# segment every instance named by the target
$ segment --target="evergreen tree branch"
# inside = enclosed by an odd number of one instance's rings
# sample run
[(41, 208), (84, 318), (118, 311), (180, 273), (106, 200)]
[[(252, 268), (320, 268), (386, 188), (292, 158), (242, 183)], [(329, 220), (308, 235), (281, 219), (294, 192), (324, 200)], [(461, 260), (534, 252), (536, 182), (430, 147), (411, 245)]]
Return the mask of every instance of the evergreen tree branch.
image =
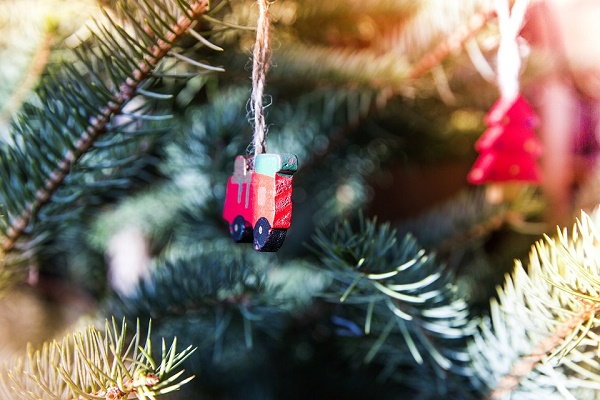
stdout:
[(473, 326), (469, 319), (466, 303), (456, 298), (448, 275), (441, 271), (433, 256), (425, 253), (409, 235), (399, 242), (395, 231), (391, 230), (388, 224), (376, 225), (375, 221), (365, 221), (361, 218), (359, 230), (355, 232), (347, 222), (335, 228), (330, 235), (320, 230), (315, 237), (315, 250), (324, 266), (332, 273), (331, 277), (335, 283), (330, 290), (334, 293), (339, 292), (339, 302), (365, 308), (364, 325), (364, 334), (376, 333), (377, 338), (365, 357), (365, 361), (371, 361), (390, 337), (395, 336), (418, 365), (425, 362), (425, 353), (434, 364), (446, 370), (462, 371), (460, 343), (472, 334)]
[(286, 1), (278, 2), (274, 4), (273, 13), (276, 19), (293, 8), (296, 20), (304, 21), (308, 22), (306, 26), (312, 26), (312, 22), (316, 19), (319, 19), (328, 21), (337, 20), (345, 22), (357, 16), (372, 15), (380, 15), (387, 16), (392, 15), (400, 17), (405, 15), (414, 13), (418, 8), (418, 4), (410, 1), (403, 1), (385, 0), (367, 3), (351, 1), (342, 3), (332, 2), (324, 2), (317, 0), (309, 0), (303, 2), (300, 7), (292, 2)]
[(600, 339), (597, 332), (600, 323), (598, 295), (600, 291), (600, 282), (597, 278), (600, 271), (600, 258), (597, 251), (598, 235), (598, 210), (592, 218), (583, 214), (570, 236), (566, 231), (560, 231), (556, 239), (548, 238), (538, 242), (531, 251), (527, 272), (518, 261), (513, 272), (506, 280), (497, 300), (491, 301), (491, 322), (484, 321), (471, 347), (472, 366), (475, 376), (484, 383), (484, 388), (493, 399), (512, 397), (535, 391), (537, 395), (579, 398), (586, 391), (596, 391), (600, 389), (600, 366), (595, 360)]
[(136, 326), (136, 332), (128, 342), (126, 320), (119, 326), (113, 318), (112, 323), (106, 322), (104, 330), (100, 330), (92, 326), (80, 332), (68, 335), (61, 341), (47, 342), (37, 352), (30, 348), (26, 359), (15, 358), (7, 371), (0, 376), (1, 388), (9, 397), (34, 400), (59, 399), (118, 399), (136, 398), (152, 400), (161, 395), (177, 390), (194, 377), (179, 379), (184, 371), (176, 372), (182, 362), (196, 350), (190, 346), (182, 351), (177, 351), (177, 339), (168, 348), (163, 338), (159, 360), (154, 358), (149, 325), (146, 340), (142, 340), (139, 320)]
[(583, 308), (570, 318), (557, 326), (551, 335), (533, 347), (530, 353), (522, 356), (511, 368), (509, 372), (500, 379), (496, 386), (490, 393), (489, 398), (493, 400), (500, 400), (508, 398), (511, 393), (517, 389), (522, 380), (532, 373), (538, 365), (548, 360), (548, 356), (559, 350), (568, 348), (571, 341), (567, 338), (573, 335), (574, 332), (578, 332), (579, 328), (584, 325), (591, 324), (594, 320), (595, 316), (600, 312), (600, 303), (591, 303), (583, 300)]
[[(278, 67), (272, 73), (276, 80), (283, 72), (288, 78), (290, 74), (300, 75), (306, 81), (320, 82), (324, 81), (334, 85), (346, 85), (352, 81), (352, 90), (356, 90), (356, 85), (373, 90), (369, 107), (364, 107), (355, 114), (356, 118), (340, 128), (328, 143), (327, 148), (303, 163), (303, 169), (309, 168), (319, 161), (350, 133), (354, 131), (365, 121), (383, 109), (398, 93), (402, 93), (412, 81), (416, 81), (433, 68), (440, 65), (448, 56), (460, 50), (464, 43), (486, 27), (496, 13), (488, 6), (483, 7), (476, 1), (461, 8), (457, 13), (469, 19), (467, 23), (458, 27), (450, 34), (441, 33), (443, 41), (432, 50), (428, 51), (415, 62), (409, 62), (415, 54), (404, 55), (404, 51), (383, 51), (374, 44), (365, 47), (341, 46), (332, 46), (331, 43), (319, 44), (304, 40), (300, 42), (291, 35), (282, 34), (286, 44), (276, 50), (274, 56)], [(419, 34), (415, 29), (441, 29), (437, 25), (431, 22), (439, 12), (434, 1), (418, 7), (408, 2), (398, 7), (405, 7), (403, 17), (415, 26), (406, 30), (403, 22), (401, 31), (393, 30), (383, 38), (388, 42), (382, 46), (393, 47), (399, 42), (404, 43), (410, 50), (427, 48), (428, 41), (422, 40), (410, 47), (406, 43), (426, 37), (432, 37), (441, 32), (430, 32), (426, 34)], [(312, 14), (310, 8), (296, 11), (297, 16), (310, 19)], [(391, 6), (385, 2), (374, 6), (376, 12)], [(280, 4), (281, 9), (286, 10), (286, 4)], [(364, 11), (368, 16), (372, 10), (368, 9)], [(416, 24), (412, 19), (417, 19), (422, 23)]]
[[(79, 159), (91, 149), (95, 141), (106, 131), (114, 117), (122, 112), (125, 106), (135, 95), (138, 88), (147, 80), (158, 65), (173, 49), (174, 42), (186, 34), (193, 22), (201, 17), (208, 10), (208, 0), (186, 3), (180, 0), (170, 4), (168, 9), (166, 5), (160, 6), (161, 14), (152, 14), (151, 10), (159, 3), (135, 2), (136, 6), (155, 17), (152, 23), (148, 22), (144, 25), (136, 25), (135, 19), (130, 18), (143, 44), (126, 35), (124, 30), (116, 27), (122, 34), (124, 44), (114, 41), (109, 33), (102, 34), (102, 29), (94, 35), (100, 45), (96, 48), (107, 63), (110, 59), (113, 63), (106, 66), (111, 75), (116, 91), (99, 90), (96, 98), (90, 99), (81, 98), (76, 84), (67, 81), (55, 87), (64, 77), (50, 76), (46, 81), (40, 97), (50, 110), (62, 111), (61, 102), (72, 107), (77, 121), (73, 127), (80, 134), (64, 138), (67, 150), (62, 154), (55, 154), (55, 158), (46, 165), (35, 167), (46, 176), (43, 180), (38, 177), (34, 185), (28, 182), (31, 177), (26, 171), (33, 166), (25, 167), (30, 162), (28, 153), (32, 148), (44, 151), (39, 143), (18, 143), (7, 149), (0, 170), (4, 184), (3, 190), (7, 193), (16, 192), (9, 185), (17, 185), (23, 198), (28, 199), (23, 203), (6, 201), (6, 205), (10, 212), (2, 247), (5, 252), (11, 251), (20, 237), (24, 234), (31, 220), (43, 205), (47, 203), (61, 185)], [(20, 130), (15, 135), (21, 134), (24, 140), (34, 140), (35, 133), (31, 127), (27, 127), (22, 115)], [(116, 56), (127, 50), (137, 52), (139, 59), (133, 62), (120, 59)], [(82, 115), (73, 101), (69, 101), (69, 96), (73, 96), (83, 104), (87, 112)], [(29, 111), (43, 120), (42, 110), (29, 107)], [(62, 66), (82, 81), (84, 77), (76, 70)], [(121, 6), (124, 14), (132, 17), (126, 6)], [(21, 168), (21, 173), (15, 176), (15, 164)], [(175, 6), (179, 9), (180, 16), (173, 16)], [(166, 22), (159, 24), (162, 16)], [(101, 81), (96, 81), (94, 85), (100, 85)], [(57, 126), (57, 132), (63, 130)], [(89, 73), (95, 74), (92, 68)], [(80, 52), (81, 58), (86, 57)]]
[[(392, 5), (378, 2), (371, 8), (360, 9), (362, 14), (377, 19), (374, 15), (387, 7), (390, 14), (397, 15), (400, 21), (390, 28), (384, 23), (378, 28), (382, 31), (364, 45), (359, 38), (337, 47), (319, 37), (310, 41), (304, 40), (300, 42), (292, 35), (282, 35), (290, 41), (275, 52), (278, 65), (287, 76), (291, 73), (299, 75), (306, 79), (345, 83), (349, 81), (375, 88), (391, 88), (396, 92), (400, 92), (408, 81), (416, 80), (440, 64), (450, 55), (460, 51), (465, 42), (489, 25), (489, 21), (495, 17), (495, 10), (488, 5), (483, 6), (476, 1), (458, 7), (454, 4), (448, 6), (447, 12), (452, 10), (451, 23), (439, 18), (441, 14), (440, 8), (447, 5), (434, 1), (428, 1), (416, 7), (413, 3), (407, 2), (393, 5), (403, 10), (394, 10)], [(294, 12), (301, 19), (315, 17), (310, 7), (315, 5), (306, 5)], [(351, 13), (351, 7), (345, 7), (341, 17), (350, 18), (344, 13)], [(287, 8), (284, 2), (280, 6), (282, 15)], [(432, 42), (437, 44), (431, 49)], [(467, 19), (466, 23), (462, 24), (463, 19)], [(312, 32), (304, 32), (306, 36)], [(277, 76), (278, 70), (273, 72)], [(277, 16), (277, 7), (274, 12)]]
[[(144, 279), (126, 296), (110, 299), (104, 306), (108, 313), (127, 317), (134, 316), (145, 320), (152, 318), (154, 329), (160, 336), (169, 337), (174, 335), (202, 342), (198, 347), (197, 356), (190, 363), (201, 361), (205, 374), (201, 380), (203, 384), (210, 385), (212, 380), (222, 380), (234, 373), (253, 373), (247, 367), (255, 368), (256, 354), (267, 348), (280, 345), (293, 317), (293, 312), (303, 307), (313, 298), (310, 292), (303, 301), (297, 297), (298, 288), (282, 289), (283, 283), (269, 278), (268, 273), (276, 269), (274, 263), (268, 263), (234, 244), (227, 238), (193, 241), (180, 231), (161, 255), (152, 260), (151, 277)], [(315, 279), (315, 275), (303, 270), (305, 279)], [(305, 283), (304, 289), (309, 292), (311, 284)], [(185, 369), (195, 370), (191, 365)]]
[(465, 42), (472, 37), (483, 28), (487, 26), (488, 22), (496, 15), (494, 9), (485, 9), (476, 13), (470, 17), (466, 25), (460, 27), (456, 31), (445, 38), (441, 43), (437, 44), (433, 50), (429, 51), (416, 62), (412, 64), (411, 70), (408, 74), (409, 79), (416, 79), (420, 77), (442, 62), (448, 55), (459, 51)]
[[(503, 227), (519, 229), (525, 224), (522, 220), (539, 215), (543, 210), (543, 202), (538, 193), (537, 195), (529, 188), (522, 188), (515, 198), (509, 202), (495, 204), (490, 202), (484, 190), (470, 190), (461, 192), (454, 198), (422, 215), (403, 223), (397, 228), (400, 233), (412, 233), (424, 247), (435, 249), (437, 254), (447, 254), (454, 249), (479, 240), (488, 236)], [(538, 234), (542, 235), (542, 229), (536, 225), (539, 230)]]
[(406, 60), (393, 53), (382, 53), (374, 49), (333, 48), (329, 46), (306, 45), (294, 42), (294, 45), (284, 45), (274, 52), (274, 60), (281, 69), (273, 71), (275, 77), (280, 73), (293, 74), (304, 80), (312, 80), (313, 82), (326, 81), (332, 84), (338, 83), (346, 86), (350, 81), (354, 85), (360, 85), (377, 89), (391, 88), (396, 92), (400, 91), (408, 76), (410, 69), (410, 65)]
[(6, 138), (6, 132), (11, 118), (18, 110), (38, 83), (51, 58), (50, 54), (62, 40), (66, 36), (70, 35), (80, 23), (82, 19), (86, 19), (93, 10), (97, 10), (96, 2), (89, 0), (81, 0), (76, 3), (57, 0), (51, 0), (40, 2), (28, 0), (24, 1), (0, 1), (0, 28), (3, 34), (0, 40), (0, 136), (3, 142)]
[[(266, 273), (263, 269), (253, 266), (258, 263), (253, 254), (247, 255), (237, 248), (229, 248), (223, 251), (223, 242), (215, 240), (205, 241), (193, 251), (189, 251), (189, 244), (184, 237), (182, 243), (172, 243), (160, 256), (152, 260), (151, 277), (140, 282), (138, 286), (132, 290), (130, 296), (112, 300), (108, 305), (111, 313), (134, 317), (148, 318), (152, 315), (160, 315), (159, 319), (153, 318), (156, 324), (185, 315), (200, 315), (211, 312), (216, 305), (220, 312), (239, 311), (242, 316), (255, 315), (251, 319), (260, 320), (259, 310), (264, 307), (268, 307), (269, 297), (265, 292)], [(179, 290), (172, 289), (180, 286)], [(181, 281), (183, 275), (186, 279)]]
[(0, 108), (0, 126), (6, 124), (10, 118), (18, 109), (22, 105), (30, 91), (34, 88), (47, 65), (50, 57), (52, 43), (54, 39), (55, 33), (51, 31), (47, 31), (40, 40), (40, 44), (32, 56), (28, 70), (24, 75), (18, 86)]

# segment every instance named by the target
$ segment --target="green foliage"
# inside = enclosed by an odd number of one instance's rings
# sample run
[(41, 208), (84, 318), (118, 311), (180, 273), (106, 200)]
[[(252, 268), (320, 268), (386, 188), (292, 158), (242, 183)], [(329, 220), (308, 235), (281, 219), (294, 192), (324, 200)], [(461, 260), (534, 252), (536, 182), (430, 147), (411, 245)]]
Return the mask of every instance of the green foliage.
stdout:
[[(151, 279), (141, 283), (131, 298), (123, 299), (119, 307), (124, 315), (137, 316), (160, 315), (164, 318), (190, 312), (211, 312), (211, 305), (222, 303), (224, 307), (229, 305), (244, 315), (251, 308), (255, 310), (260, 308), (259, 304), (266, 304), (270, 294), (264, 293), (264, 276), (267, 266), (255, 271), (253, 265), (257, 261), (252, 254), (247, 255), (239, 249), (226, 246), (219, 239), (197, 243), (192, 247), (170, 244), (160, 257), (153, 260)], [(119, 314), (118, 310), (111, 313)], [(182, 275), (187, 279), (181, 280)]]
[[(6, 238), (3, 245), (5, 251), (10, 251), (24, 232), (32, 233), (31, 222), (38, 218), (43, 221), (54, 218), (66, 218), (86, 204), (97, 202), (100, 194), (108, 189), (117, 190), (130, 187), (132, 182), (141, 177), (144, 167), (152, 161), (141, 156), (151, 150), (155, 135), (166, 132), (164, 123), (170, 116), (156, 111), (161, 107), (160, 103), (171, 98), (171, 94), (152, 92), (161, 81), (157, 76), (166, 77), (176, 69), (178, 63), (168, 62), (167, 56), (187, 60), (174, 45), (206, 11), (207, 2), (135, 2), (118, 4), (116, 17), (105, 11), (105, 19), (90, 29), (89, 36), (78, 45), (67, 60), (51, 66), (41, 82), (33, 100), (25, 104), (11, 127), (9, 141), (2, 149), (0, 172), (2, 214), (1, 229)], [(211, 68), (200, 63), (189, 61), (194, 67)], [(40, 214), (40, 208), (49, 202), (53, 205)]]
[(27, 358), (15, 359), (2, 377), (2, 388), (10, 398), (38, 400), (51, 399), (96, 399), (101, 398), (119, 399), (134, 398), (151, 400), (161, 395), (177, 390), (194, 377), (180, 379), (184, 371), (177, 371), (182, 362), (194, 352), (191, 346), (178, 353), (176, 338), (169, 347), (162, 341), (159, 359), (154, 357), (149, 325), (147, 338), (143, 340), (139, 322), (131, 340), (127, 335), (127, 327), (124, 320), (120, 327), (113, 319), (112, 324), (107, 321), (103, 331), (92, 326), (82, 331), (66, 336), (62, 341), (46, 342), (40, 350), (29, 349)]
[(471, 188), (461, 191), (458, 195), (418, 216), (398, 224), (397, 228), (401, 235), (410, 233), (428, 250), (436, 253), (446, 264), (448, 269), (453, 272), (458, 289), (472, 306), (488, 309), (489, 299), (495, 295), (497, 285), (502, 285), (503, 274), (510, 271), (510, 266), (515, 258), (526, 257), (531, 245), (539, 238), (546, 226), (535, 221), (540, 219), (545, 204), (540, 193), (532, 188), (519, 188), (518, 195), (513, 199), (499, 203), (493, 203), (488, 200), (487, 188)]
[[(194, 235), (193, 229), (198, 221), (194, 216), (183, 213), (176, 218), (179, 226), (169, 242), (152, 261), (149, 278), (144, 279), (126, 295), (109, 297), (103, 306), (106, 315), (123, 315), (129, 318), (153, 319), (157, 330), (173, 336), (178, 334), (171, 325), (180, 318), (187, 318), (195, 320), (195, 327), (185, 327), (187, 338), (195, 338), (194, 342), (202, 342), (201, 350), (211, 349), (215, 346), (228, 346), (221, 342), (232, 326), (239, 327), (248, 351), (254, 346), (253, 332), (268, 332), (268, 336), (275, 337), (282, 335), (286, 325), (294, 314), (308, 307), (327, 281), (321, 274), (308, 270), (307, 264), (296, 261), (283, 262), (277, 258), (266, 260), (259, 255), (233, 243), (228, 237), (202, 237), (202, 233)], [(290, 287), (286, 277), (294, 276), (298, 279), (307, 280), (302, 288)], [(207, 325), (215, 333), (206, 338)]]
[[(233, 244), (229, 238), (207, 238), (193, 242), (185, 229), (177, 229), (178, 237), (173, 237), (161, 254), (153, 259), (150, 277), (139, 282), (129, 295), (110, 298), (102, 305), (103, 313), (145, 319), (152, 318), (155, 332), (164, 337), (179, 336), (198, 344), (198, 352), (186, 362), (186, 369), (196, 371), (201, 368), (202, 372), (195, 383), (198, 387), (194, 395), (212, 390), (230, 396), (250, 390), (242, 384), (251, 385), (247, 380), (256, 375), (257, 381), (251, 382), (261, 391), (270, 391), (279, 379), (288, 379), (293, 373), (294, 353), (287, 354), (288, 338), (297, 318), (306, 310), (311, 308), (316, 294), (321, 291), (326, 281), (319, 273), (298, 262), (282, 262), (276, 258), (266, 260), (258, 254)], [(193, 218), (178, 218), (180, 224), (195, 222)], [(305, 282), (301, 287), (296, 286), (297, 281)], [(284, 368), (286, 358), (290, 363)]]
[[(386, 345), (386, 350), (393, 346), (399, 354), (410, 353), (417, 364), (432, 361), (443, 369), (459, 371), (464, 357), (459, 349), (474, 330), (466, 303), (456, 296), (456, 289), (451, 283), (451, 278), (435, 260), (434, 256), (427, 254), (409, 234), (399, 241), (394, 230), (390, 229), (389, 224), (378, 225), (374, 222), (361, 219), (358, 229), (353, 230), (348, 222), (338, 225), (329, 235), (322, 229), (315, 237), (316, 251), (335, 283), (329, 289), (327, 298), (331, 301), (336, 301), (336, 293), (343, 293), (338, 299), (341, 303), (364, 310), (364, 334), (376, 337), (367, 354), (363, 356), (365, 361), (373, 360), (387, 340), (394, 340), (394, 345)], [(387, 351), (385, 355), (386, 362), (394, 362), (394, 357)], [(399, 342), (404, 346), (403, 350), (398, 349)]]
[(507, 215), (510, 205), (506, 203), (492, 204), (486, 199), (485, 189), (464, 190), (459, 195), (419, 216), (404, 222), (398, 227), (400, 233), (410, 233), (418, 238), (419, 242), (425, 247), (435, 249), (439, 252), (446, 252), (462, 243), (472, 243), (474, 237), (478, 239), (488, 235), (506, 222)]

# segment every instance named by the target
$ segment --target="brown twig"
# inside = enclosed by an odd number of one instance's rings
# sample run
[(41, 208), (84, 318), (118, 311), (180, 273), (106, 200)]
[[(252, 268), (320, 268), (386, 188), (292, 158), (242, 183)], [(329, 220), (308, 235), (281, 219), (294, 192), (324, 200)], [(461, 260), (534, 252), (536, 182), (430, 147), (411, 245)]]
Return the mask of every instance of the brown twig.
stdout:
[[(438, 65), (450, 54), (459, 50), (466, 41), (478, 32), (496, 15), (494, 9), (487, 9), (478, 12), (471, 16), (467, 24), (462, 26), (448, 37), (446, 40), (424, 55), (421, 59), (414, 63), (407, 76), (408, 79), (415, 79), (419, 78), (434, 67)], [(367, 112), (349, 125), (345, 126), (338, 131), (331, 137), (327, 147), (307, 163), (303, 165), (303, 170), (307, 168), (307, 164), (311, 166), (320, 160), (347, 135), (359, 127), (363, 121), (380, 109), (384, 108), (397, 93), (393, 88), (385, 88), (371, 105)]]
[(80, 135), (72, 150), (67, 151), (62, 160), (45, 181), (43, 187), (36, 192), (35, 199), (27, 204), (19, 216), (12, 221), (1, 246), (5, 253), (13, 249), (18, 239), (22, 236), (30, 222), (33, 215), (38, 212), (41, 206), (48, 202), (53, 193), (58, 189), (70, 172), (73, 165), (90, 149), (97, 138), (106, 131), (106, 127), (112, 117), (119, 114), (125, 105), (134, 95), (140, 83), (149, 76), (160, 60), (164, 58), (171, 51), (173, 42), (185, 34), (195, 20), (199, 19), (208, 9), (208, 0), (199, 0), (190, 4), (186, 14), (180, 16), (176, 23), (165, 33), (165, 41), (157, 37), (154, 44), (148, 49), (150, 56), (138, 62), (137, 66), (119, 87), (118, 92), (113, 95), (112, 100), (107, 103), (96, 116), (91, 117), (89, 125)]
[(22, 104), (25, 100), (27, 95), (30, 91), (35, 86), (47, 65), (49, 60), (52, 46), (55, 38), (54, 32), (50, 31), (44, 34), (39, 45), (32, 58), (29, 66), (23, 78), (16, 89), (5, 103), (4, 107), (0, 108), (0, 125), (6, 124), (10, 120), (11, 116)]
[(468, 23), (462, 26), (448, 37), (431, 51), (427, 53), (413, 65), (408, 75), (408, 79), (415, 79), (420, 77), (434, 67), (438, 65), (450, 54), (459, 50), (466, 41), (486, 26), (487, 22), (496, 15), (494, 9), (487, 9), (479, 12), (470, 17)]

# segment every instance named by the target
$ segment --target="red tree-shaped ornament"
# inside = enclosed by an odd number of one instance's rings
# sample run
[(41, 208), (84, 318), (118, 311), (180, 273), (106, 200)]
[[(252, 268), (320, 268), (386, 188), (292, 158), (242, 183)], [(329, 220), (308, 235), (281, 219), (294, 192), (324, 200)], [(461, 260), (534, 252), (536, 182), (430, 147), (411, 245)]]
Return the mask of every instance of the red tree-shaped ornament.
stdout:
[(508, 101), (502, 97), (497, 101), (486, 115), (485, 121), (488, 128), (477, 142), (475, 148), (480, 154), (467, 178), (470, 183), (475, 184), (506, 182), (516, 181), (523, 182), (537, 183), (542, 179), (536, 159), (541, 155), (542, 147), (539, 139), (535, 136), (534, 131), (538, 124), (538, 119), (531, 107), (522, 96), (518, 96), (514, 101)]

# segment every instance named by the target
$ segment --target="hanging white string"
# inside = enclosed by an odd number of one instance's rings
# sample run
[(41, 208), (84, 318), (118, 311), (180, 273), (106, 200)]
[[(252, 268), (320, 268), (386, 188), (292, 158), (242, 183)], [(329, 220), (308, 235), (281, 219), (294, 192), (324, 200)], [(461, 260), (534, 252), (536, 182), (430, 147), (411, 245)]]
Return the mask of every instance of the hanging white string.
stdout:
[(510, 0), (495, 0), (495, 6), (499, 22), (500, 40), (497, 57), (497, 81), (500, 91), (501, 97), (509, 101), (515, 99), (519, 93), (519, 74), (521, 66), (521, 60), (517, 38), (523, 23), (524, 17), (529, 4), (529, 0), (515, 0), (509, 16), (509, 6)]
[(252, 140), (251, 149), (253, 148), (254, 156), (264, 153), (266, 149), (265, 143), (267, 131), (265, 120), (263, 99), (265, 86), (266, 75), (270, 66), (270, 57), (271, 53), (270, 44), (270, 26), (269, 3), (267, 0), (258, 0), (259, 12), (259, 16), (257, 26), (256, 39), (253, 51), (252, 86), (252, 92), (250, 102), (250, 108), (254, 125), (253, 142)]

